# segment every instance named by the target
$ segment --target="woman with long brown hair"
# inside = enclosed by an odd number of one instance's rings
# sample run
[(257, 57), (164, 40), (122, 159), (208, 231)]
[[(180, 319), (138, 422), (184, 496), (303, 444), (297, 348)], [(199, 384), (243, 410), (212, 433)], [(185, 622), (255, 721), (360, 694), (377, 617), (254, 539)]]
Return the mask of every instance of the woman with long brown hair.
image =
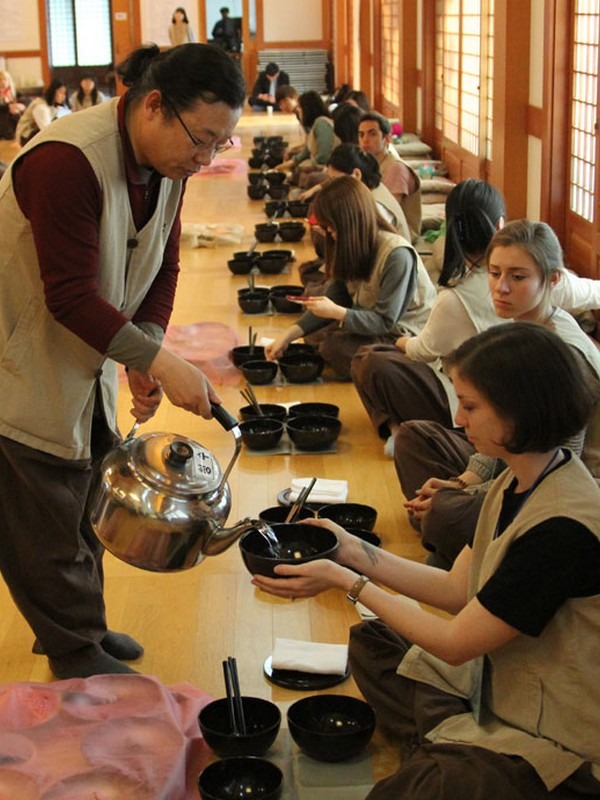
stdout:
[(360, 346), (381, 342), (392, 343), (402, 333), (417, 333), (424, 324), (435, 295), (435, 289), (416, 251), (380, 217), (370, 191), (361, 183), (350, 176), (342, 176), (330, 182), (320, 193), (314, 205), (314, 214), (325, 235), (325, 266), (328, 280), (323, 295), (304, 299), (305, 314), (266, 348), (267, 358), (275, 359), (282, 354), (291, 342), (301, 337), (316, 344), (325, 360), (339, 377), (349, 378), (351, 358)]

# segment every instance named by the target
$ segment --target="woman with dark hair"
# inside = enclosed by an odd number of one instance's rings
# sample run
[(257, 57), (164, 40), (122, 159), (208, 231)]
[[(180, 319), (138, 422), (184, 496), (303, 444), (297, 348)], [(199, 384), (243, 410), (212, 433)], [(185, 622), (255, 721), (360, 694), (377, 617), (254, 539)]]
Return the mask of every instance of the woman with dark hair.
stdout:
[(349, 143), (358, 145), (358, 129), (359, 123), (363, 115), (363, 111), (355, 105), (349, 103), (345, 103), (338, 106), (333, 110), (332, 115), (334, 126), (334, 131), (341, 143)]
[(344, 103), (354, 105), (364, 112), (368, 112), (372, 110), (367, 96), (365, 92), (360, 90), (351, 90), (344, 100)]
[(177, 7), (174, 11), (169, 29), (169, 39), (171, 46), (175, 46), (191, 42), (195, 42), (195, 37), (187, 15), (186, 10), (182, 7)]
[(102, 92), (98, 90), (96, 78), (92, 74), (83, 76), (80, 80), (78, 90), (71, 95), (70, 100), (70, 105), (73, 112), (79, 111), (97, 105), (107, 99)]
[(453, 800), (458, 796), (476, 800), (582, 800), (600, 794), (600, 700), (597, 690), (598, 643), (600, 636), (600, 490), (581, 461), (561, 444), (584, 427), (598, 397), (570, 347), (543, 324), (521, 322), (491, 328), (467, 340), (448, 358), (459, 401), (456, 420), (479, 451), (508, 465), (490, 489), (479, 517), (473, 545), (465, 545), (450, 572), (412, 561), (365, 543), (328, 520), (310, 520), (310, 524), (334, 530), (340, 545), (336, 559), (275, 567), (278, 578), (253, 577), (255, 586), (280, 597), (307, 597), (332, 588), (343, 591), (351, 602), (359, 600), (376, 618), (351, 628), (349, 658), (352, 673), (365, 698), (375, 709), (378, 725), (399, 743), (401, 763), (396, 773), (374, 785), (367, 800)]
[(306, 298), (303, 302), (306, 310), (305, 314), (266, 348), (267, 358), (275, 359), (282, 354), (290, 343), (300, 337), (316, 343), (325, 360), (340, 378), (348, 379), (351, 357), (365, 343), (393, 341), (400, 332), (418, 330), (426, 318), (436, 292), (416, 251), (379, 216), (371, 193), (361, 182), (350, 176), (343, 176), (333, 180), (322, 189), (314, 203), (313, 212), (318, 224), (325, 232), (324, 255), (327, 284), (323, 295)]
[[(382, 182), (378, 163), (374, 156), (365, 152), (357, 145), (346, 142), (339, 145), (333, 150), (327, 166), (327, 177), (332, 179), (344, 175), (350, 175), (362, 181), (371, 191), (379, 212), (392, 227), (406, 239), (410, 241), (410, 234), (404, 213), (400, 205)], [(300, 195), (300, 199), (304, 201), (312, 198), (326, 185), (323, 181)]]
[[(408, 499), (406, 506), (410, 516), (420, 528), (423, 545), (431, 552), (430, 563), (448, 569), (466, 543), (472, 540), (479, 512), (491, 481), (504, 466), (500, 461), (482, 456), (460, 431), (447, 429), (432, 422), (416, 421), (401, 425), (396, 436), (394, 458), (403, 492)], [(519, 220), (508, 224), (494, 236), (487, 252), (488, 282), (495, 311), (499, 319), (535, 321), (550, 328), (573, 348), (573, 358), (582, 359), (593, 380), (600, 385), (600, 354), (596, 346), (582, 331), (570, 314), (555, 305), (561, 298), (561, 285), (566, 281), (560, 244), (552, 229), (544, 223)], [(600, 407), (593, 417), (592, 424), (573, 441), (563, 443), (578, 453), (595, 478), (600, 478)], [(508, 391), (517, 391), (517, 387), (509, 387)]]
[(135, 420), (152, 418), (164, 394), (175, 405), (207, 418), (220, 399), (203, 372), (162, 345), (175, 295), (179, 268), (180, 213), (186, 179), (211, 162), (215, 154), (228, 147), (245, 98), (245, 84), (238, 66), (221, 49), (203, 44), (186, 44), (161, 52), (156, 45), (136, 50), (117, 70), (127, 90), (123, 96), (59, 120), (41, 132), (19, 153), (3, 179), (0, 200), (0, 354), (0, 569), (18, 607), (37, 637), (36, 651), (47, 654), (52, 672), (60, 679), (133, 670), (121, 661), (138, 658), (144, 650), (131, 637), (107, 629), (102, 582), (102, 548), (91, 528), (88, 511), (103, 456), (119, 441), (116, 416), (117, 364), (125, 366)]
[(386, 440), (386, 454), (392, 455), (394, 437), (401, 423), (411, 419), (431, 419), (451, 428), (456, 402), (455, 393), (444, 369), (443, 358), (464, 340), (499, 321), (490, 300), (484, 254), (491, 238), (504, 221), (505, 212), (503, 198), (494, 187), (480, 180), (468, 179), (452, 189), (446, 200), (446, 235), (443, 270), (438, 282), (442, 289), (438, 292), (426, 324), (415, 336), (400, 336), (393, 345), (364, 348), (358, 352), (352, 363), (352, 378), (363, 403), (379, 435)]
[(71, 112), (67, 99), (67, 87), (61, 79), (54, 79), (45, 90), (42, 96), (33, 100), (27, 107), (21, 116), (16, 127), (15, 135), (20, 144), (24, 145), (29, 141), (40, 131), (48, 127), (53, 121)]
[(297, 183), (302, 187), (305, 181), (301, 180), (314, 171), (322, 173), (324, 179), (324, 169), (334, 148), (339, 142), (333, 127), (333, 121), (319, 93), (311, 90), (301, 94), (298, 99), (298, 118), (307, 133), (304, 148), (275, 168), (281, 171), (292, 171), (291, 182)]

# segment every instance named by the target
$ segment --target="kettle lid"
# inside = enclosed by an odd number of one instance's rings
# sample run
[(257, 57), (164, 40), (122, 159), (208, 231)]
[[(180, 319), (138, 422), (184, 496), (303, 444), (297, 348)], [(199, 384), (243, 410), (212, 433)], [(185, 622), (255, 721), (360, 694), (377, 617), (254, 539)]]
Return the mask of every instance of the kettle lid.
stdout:
[(130, 463), (135, 472), (147, 483), (158, 487), (165, 492), (188, 495), (197, 495), (213, 491), (220, 485), (222, 475), (220, 466), (210, 451), (193, 440), (181, 435), (166, 433), (148, 433), (136, 438), (131, 442)]

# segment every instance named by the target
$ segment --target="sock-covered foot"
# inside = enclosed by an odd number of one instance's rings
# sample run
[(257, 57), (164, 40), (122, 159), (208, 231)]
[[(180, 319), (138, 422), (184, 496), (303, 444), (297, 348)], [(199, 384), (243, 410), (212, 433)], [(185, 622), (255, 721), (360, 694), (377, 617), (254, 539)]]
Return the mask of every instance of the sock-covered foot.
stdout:
[(122, 661), (137, 660), (144, 654), (144, 648), (129, 635), (112, 631), (107, 631), (100, 644), (105, 652), (111, 656)]
[(102, 674), (140, 674), (117, 659), (103, 652), (98, 654), (90, 659), (79, 661), (55, 659), (49, 659), (50, 669), (57, 679), (84, 678)]
[(395, 437), (393, 434), (389, 436), (384, 445), (384, 455), (389, 458), (394, 458), (394, 451)]
[[(123, 661), (136, 660), (142, 656), (144, 652), (143, 647), (127, 634), (111, 631), (107, 631), (100, 644), (105, 652), (109, 655), (115, 658)], [(45, 650), (37, 638), (32, 648), (32, 653), (40, 655), (45, 655)]]

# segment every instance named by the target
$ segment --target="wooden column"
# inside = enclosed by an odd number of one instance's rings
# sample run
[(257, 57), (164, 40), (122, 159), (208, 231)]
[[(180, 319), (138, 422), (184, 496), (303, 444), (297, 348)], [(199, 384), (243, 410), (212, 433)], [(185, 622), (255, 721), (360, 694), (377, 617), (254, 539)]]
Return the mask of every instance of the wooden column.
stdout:
[(515, 0), (507, 0), (507, 3), (495, 3), (494, 28), (494, 78), (492, 159), (489, 180), (504, 194), (509, 218), (525, 217), (527, 210), (527, 171), (528, 151), (527, 118), (529, 91), (528, 72), (524, 71), (524, 65), (529, 65), (530, 35), (530, 4)]

